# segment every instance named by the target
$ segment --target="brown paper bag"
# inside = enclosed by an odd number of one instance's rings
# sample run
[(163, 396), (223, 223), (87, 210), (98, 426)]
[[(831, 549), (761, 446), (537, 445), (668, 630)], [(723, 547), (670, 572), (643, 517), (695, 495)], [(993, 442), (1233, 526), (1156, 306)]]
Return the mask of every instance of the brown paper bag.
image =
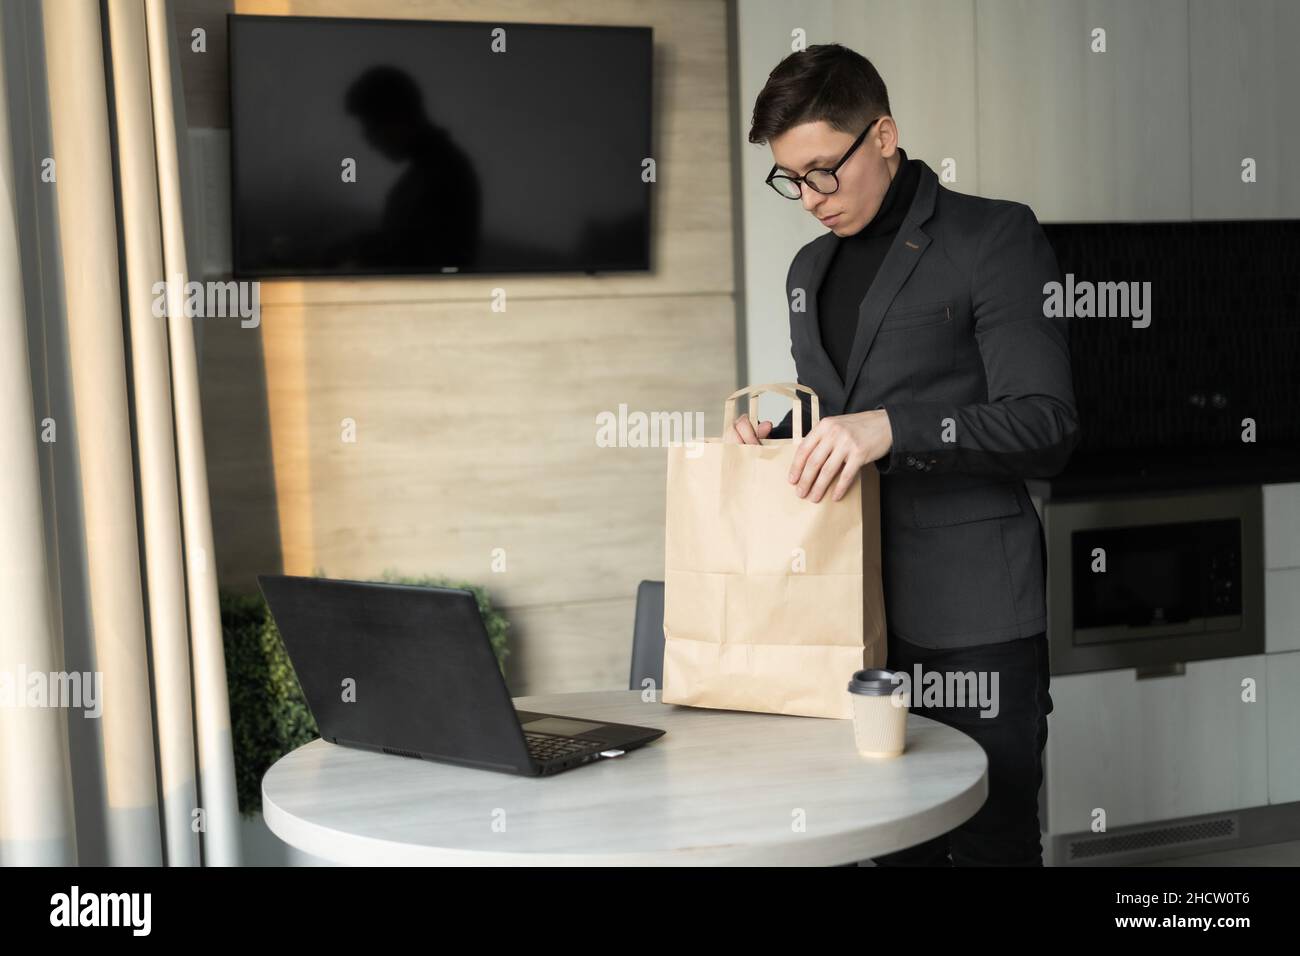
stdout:
[(807, 386), (789, 384), (749, 386), (732, 394), (724, 405), (724, 429), (731, 426), (737, 397), (749, 395), (750, 419), (756, 422), (757, 394), (770, 390), (793, 400), (793, 439), (765, 440), (758, 446), (705, 439), (668, 448), (667, 481), (663, 702), (701, 707), (847, 719), (852, 716), (847, 684), (855, 670), (885, 666), (886, 637), (880, 565), (879, 478), (874, 465), (866, 466), (842, 501), (833, 501), (829, 490), (819, 503), (799, 496), (787, 476), (803, 434), (798, 390), (812, 395), (812, 428), (819, 418), (819, 399)]

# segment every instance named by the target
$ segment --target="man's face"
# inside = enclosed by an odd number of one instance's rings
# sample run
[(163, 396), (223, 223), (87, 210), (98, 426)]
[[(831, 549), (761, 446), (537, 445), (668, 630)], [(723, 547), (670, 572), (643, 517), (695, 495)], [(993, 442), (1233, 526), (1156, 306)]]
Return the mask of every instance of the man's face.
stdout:
[[(836, 173), (840, 187), (832, 195), (820, 194), (803, 183), (801, 201), (806, 209), (838, 236), (853, 235), (869, 223), (879, 209), (898, 163), (896, 130), (891, 117), (882, 117)], [(778, 171), (793, 175), (803, 175), (813, 168), (832, 168), (849, 148), (861, 130), (851, 133), (835, 130), (827, 122), (820, 120), (798, 125), (771, 139), (769, 143)]]

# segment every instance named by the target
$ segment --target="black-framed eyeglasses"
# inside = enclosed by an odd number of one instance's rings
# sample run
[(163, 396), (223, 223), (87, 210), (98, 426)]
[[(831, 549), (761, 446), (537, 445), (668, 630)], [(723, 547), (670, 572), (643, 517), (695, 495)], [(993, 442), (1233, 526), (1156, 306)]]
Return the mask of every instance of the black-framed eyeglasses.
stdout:
[(782, 197), (793, 200), (801, 199), (802, 184), (806, 184), (815, 191), (822, 194), (833, 194), (839, 187), (837, 172), (864, 140), (868, 133), (881, 117), (877, 117), (863, 131), (833, 167), (812, 169), (802, 176), (791, 176), (777, 173), (778, 166), (774, 164), (765, 181), (770, 186)]

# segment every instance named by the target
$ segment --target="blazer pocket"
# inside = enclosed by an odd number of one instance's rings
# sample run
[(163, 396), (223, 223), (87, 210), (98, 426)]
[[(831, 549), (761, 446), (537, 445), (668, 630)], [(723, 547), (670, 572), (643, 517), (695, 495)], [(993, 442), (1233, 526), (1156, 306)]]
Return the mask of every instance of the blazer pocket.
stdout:
[(915, 525), (921, 528), (933, 528), (1017, 515), (1022, 511), (1021, 503), (1014, 489), (1006, 485), (986, 485), (974, 487), (914, 496), (913, 513)]
[(948, 301), (896, 309), (886, 312), (879, 331), (884, 332), (904, 331), (947, 323), (951, 321), (951, 305)]

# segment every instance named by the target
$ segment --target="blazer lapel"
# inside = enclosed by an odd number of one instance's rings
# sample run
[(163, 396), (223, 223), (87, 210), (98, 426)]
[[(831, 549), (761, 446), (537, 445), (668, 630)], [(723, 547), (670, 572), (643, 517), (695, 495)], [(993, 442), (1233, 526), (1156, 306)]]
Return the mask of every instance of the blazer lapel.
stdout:
[(809, 385), (817, 392), (822, 405), (823, 416), (841, 413), (847, 395), (841, 379), (822, 343), (818, 310), (818, 292), (827, 272), (838, 238), (832, 233), (828, 233), (811, 256), (807, 274), (802, 284), (805, 293), (804, 310), (795, 326), (798, 338), (795, 344), (809, 361)]
[(885, 314), (931, 241), (921, 227), (933, 214), (938, 184), (935, 173), (922, 161), (921, 177), (907, 215), (859, 307), (857, 328), (846, 371), (847, 381), (841, 379), (822, 343), (818, 310), (818, 294), (841, 238), (829, 232), (816, 244), (801, 285), (805, 292), (805, 309), (794, 325), (796, 347), (809, 363), (808, 384), (816, 390), (823, 405), (823, 415), (842, 414)]
[(846, 372), (847, 379), (842, 383), (845, 404), (852, 392), (866, 357), (873, 343), (887, 310), (910, 275), (931, 241), (931, 237), (920, 228), (932, 215), (937, 191), (937, 177), (927, 164), (922, 163), (921, 175), (912, 204), (859, 308), (857, 329)]

